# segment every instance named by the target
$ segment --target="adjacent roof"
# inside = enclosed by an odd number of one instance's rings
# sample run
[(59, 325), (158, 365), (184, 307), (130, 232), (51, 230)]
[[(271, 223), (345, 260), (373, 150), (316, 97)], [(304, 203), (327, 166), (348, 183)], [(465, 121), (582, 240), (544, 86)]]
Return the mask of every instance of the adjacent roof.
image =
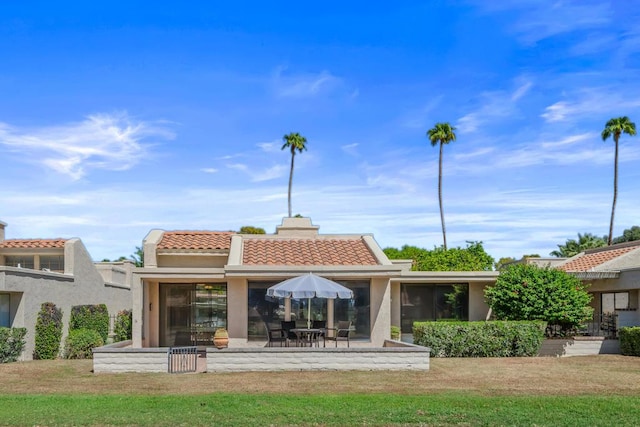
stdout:
[(60, 248), (64, 248), (65, 243), (68, 239), (55, 238), (57, 239), (13, 239), (5, 240), (0, 242), (0, 249), (8, 248), (15, 249), (27, 249)]
[(640, 249), (640, 241), (634, 241), (601, 248), (593, 249), (585, 251), (584, 254), (580, 254), (570, 259), (564, 264), (558, 267), (561, 269), (568, 272), (578, 272), (597, 271), (600, 266), (605, 263), (635, 250)]
[(244, 239), (242, 261), (243, 265), (378, 265), (378, 262), (362, 238), (333, 238), (311, 239), (281, 239), (259, 238)]
[(189, 250), (229, 250), (231, 243), (231, 236), (235, 234), (234, 232), (198, 231), (168, 231), (163, 233), (163, 236), (157, 247), (158, 249)]

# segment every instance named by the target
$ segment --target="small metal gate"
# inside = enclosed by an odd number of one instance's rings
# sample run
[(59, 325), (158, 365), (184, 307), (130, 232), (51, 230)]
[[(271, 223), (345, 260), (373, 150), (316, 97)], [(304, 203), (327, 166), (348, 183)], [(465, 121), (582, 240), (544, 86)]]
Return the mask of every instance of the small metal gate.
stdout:
[(185, 347), (170, 347), (168, 354), (168, 373), (180, 373), (197, 372), (197, 364), (198, 352), (196, 346), (189, 346)]

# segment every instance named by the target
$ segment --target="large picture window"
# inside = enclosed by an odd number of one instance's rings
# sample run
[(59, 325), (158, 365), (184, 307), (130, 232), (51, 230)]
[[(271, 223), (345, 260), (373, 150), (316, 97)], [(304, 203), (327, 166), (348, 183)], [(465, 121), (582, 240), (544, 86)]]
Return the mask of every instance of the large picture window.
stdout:
[(401, 327), (402, 333), (411, 333), (414, 321), (459, 320), (468, 320), (468, 284), (403, 284), (401, 286)]
[(356, 338), (370, 338), (370, 281), (343, 281), (337, 280), (337, 282), (350, 289), (354, 292), (354, 298), (350, 300), (342, 299), (334, 299), (334, 325), (337, 325), (339, 321), (351, 321), (353, 330), (351, 337)]

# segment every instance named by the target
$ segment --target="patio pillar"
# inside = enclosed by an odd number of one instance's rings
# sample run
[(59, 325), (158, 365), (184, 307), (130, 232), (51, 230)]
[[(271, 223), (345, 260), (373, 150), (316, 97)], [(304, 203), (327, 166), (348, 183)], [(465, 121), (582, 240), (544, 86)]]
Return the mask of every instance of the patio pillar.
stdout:
[(285, 298), (285, 321), (290, 321), (291, 319), (291, 298)]

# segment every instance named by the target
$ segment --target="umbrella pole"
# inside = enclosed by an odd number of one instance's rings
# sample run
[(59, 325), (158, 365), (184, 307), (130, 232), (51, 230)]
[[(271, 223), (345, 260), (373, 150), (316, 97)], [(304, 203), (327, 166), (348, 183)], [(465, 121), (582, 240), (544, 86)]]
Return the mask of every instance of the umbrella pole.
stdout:
[(308, 298), (308, 320), (307, 318), (308, 329), (311, 329), (311, 321), (310, 317), (311, 307), (311, 298)]

